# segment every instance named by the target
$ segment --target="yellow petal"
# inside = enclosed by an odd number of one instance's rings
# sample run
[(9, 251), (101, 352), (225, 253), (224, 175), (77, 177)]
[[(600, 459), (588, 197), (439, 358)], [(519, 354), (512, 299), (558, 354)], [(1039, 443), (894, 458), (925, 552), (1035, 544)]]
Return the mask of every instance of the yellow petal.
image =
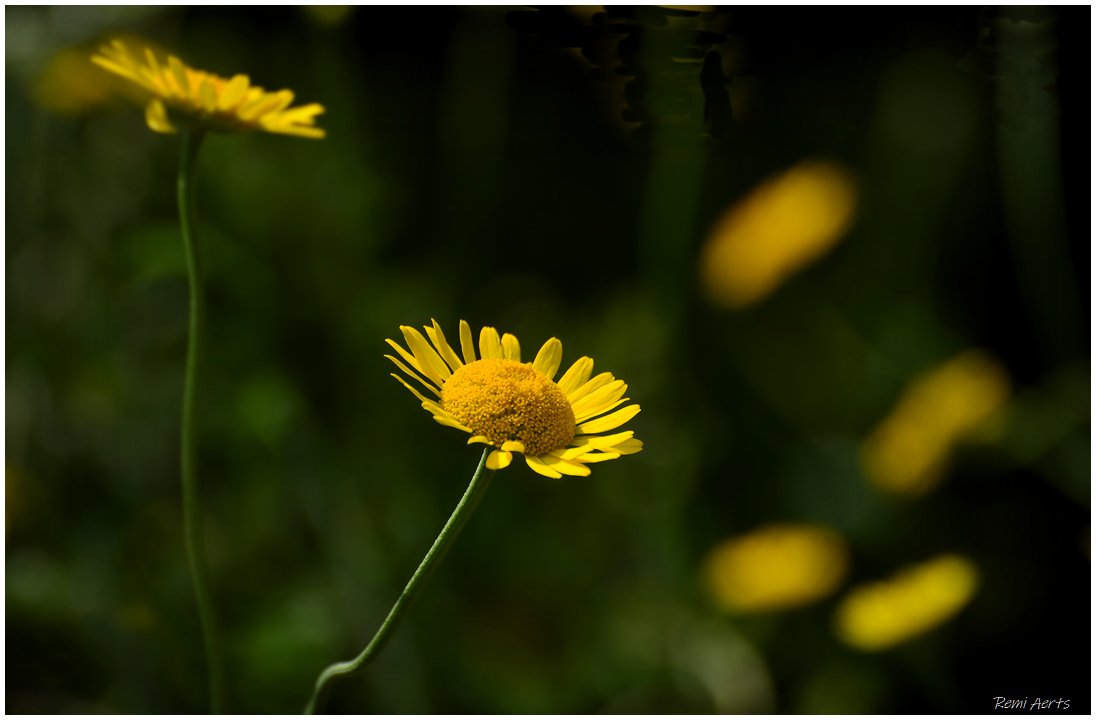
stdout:
[(432, 319), (432, 327), (426, 327), (425, 329), (431, 341), (437, 349), (440, 355), (454, 372), (464, 365), (449, 345), (440, 326), (436, 320)]
[(537, 473), (550, 478), (556, 479), (562, 477), (561, 473), (555, 470), (550, 467), (537, 457), (529, 455), (524, 455), (525, 459), (528, 466)]
[(422, 401), (422, 407), (432, 414), (450, 418), (456, 421), (456, 418), (449, 411), (444, 410), (437, 402), (427, 399)]
[(274, 94), (277, 100), (273, 108), (270, 112), (280, 112), (289, 107), (295, 97), (293, 92), (288, 90), (281, 90)]
[(427, 398), (400, 377), (394, 373), (389, 374), (396, 379), (406, 388), (411, 392), (422, 402), (428, 402)]
[(178, 96), (182, 98), (191, 98), (192, 89), (186, 66), (176, 56), (169, 56), (168, 63), (169, 72), (168, 76), (175, 86)]
[(594, 364), (592, 359), (584, 356), (576, 360), (557, 383), (561, 391), (566, 395), (578, 388), (586, 382), (592, 372)]
[(481, 435), (476, 435), (469, 438), (467, 442), (468, 445), (478, 443), (490, 445), (492, 444), (489, 439), (485, 436)]
[(502, 350), (504, 359), (520, 362), (520, 345), (518, 339), (510, 333), (507, 333), (502, 336)]
[(137, 70), (128, 58), (120, 59), (100, 54), (92, 56), (92, 62), (108, 71), (135, 82), (143, 86), (148, 87), (148, 82)]
[(485, 327), (480, 330), (479, 342), (480, 356), (485, 359), (489, 358), (496, 359), (503, 358), (501, 345), (498, 333), (496, 329), (492, 327)]
[(606, 451), (604, 452), (595, 452), (580, 456), (581, 462), (586, 463), (593, 463), (616, 459), (620, 457), (620, 453)]
[(535, 368), (550, 380), (554, 378), (560, 364), (562, 356), (562, 345), (561, 341), (554, 337), (546, 341), (538, 353), (533, 363)]
[(260, 123), (264, 130), (269, 132), (311, 139), (322, 139), (326, 137), (326, 131), (322, 129), (313, 127), (289, 126), (280, 126), (275, 123), (269, 123), (263, 118)]
[(431, 348), (426, 339), (415, 328), (408, 326), (401, 326), (400, 329), (409, 348), (416, 358), (423, 373), (440, 388), (452, 373), (435, 351)]
[(204, 109), (211, 112), (216, 110), (218, 102), (217, 94), (212, 79), (206, 78), (199, 84), (199, 99)]
[(583, 447), (588, 451), (592, 449), (601, 449), (610, 447), (629, 439), (634, 436), (634, 431), (628, 430), (611, 435), (583, 436), (576, 436), (571, 444), (576, 447)]
[(486, 467), (493, 470), (498, 470), (506, 467), (511, 463), (512, 457), (512, 453), (500, 450), (495, 450), (489, 454), (486, 463)]
[(594, 377), (576, 389), (567, 394), (568, 399), (572, 404), (576, 403), (587, 395), (610, 383), (615, 379), (613, 375), (607, 371)]
[(601, 404), (592, 409), (580, 413), (576, 413), (576, 423), (583, 423), (590, 419), (607, 412), (630, 400), (631, 399), (626, 397), (607, 404)]
[(245, 95), (244, 103), (245, 105), (253, 103), (265, 96), (265, 93), (261, 87), (257, 86), (250, 86)]
[(248, 76), (241, 74), (237, 74), (229, 81), (222, 91), (218, 105), (220, 110), (229, 110), (234, 108), (242, 102), (246, 95), (249, 87), (249, 80)]
[(146, 123), (150, 129), (156, 132), (167, 134), (174, 134), (178, 131), (172, 124), (169, 119), (164, 104), (159, 100), (151, 100), (146, 108)]
[(643, 448), (644, 444), (642, 440), (633, 438), (620, 443), (609, 448), (612, 451), (624, 455), (634, 454), (640, 452)]
[(391, 361), (402, 371), (407, 375), (415, 379), (427, 389), (440, 397), (440, 393), (438, 389), (426, 381), (396, 358), (386, 354), (385, 357)]
[(157, 76), (161, 73), (161, 69), (160, 64), (155, 54), (152, 49), (145, 47), (145, 58), (148, 69), (152, 75)]
[[(621, 380), (615, 380), (572, 402), (572, 409), (577, 418), (581, 415), (586, 414), (593, 415), (603, 411), (623, 396), (627, 389), (627, 385)], [(601, 407), (602, 411), (596, 411), (597, 407)]]
[(631, 405), (601, 418), (578, 425), (576, 429), (579, 433), (585, 434), (602, 432), (614, 429), (627, 422), (640, 412), (640, 405)]
[(310, 104), (288, 109), (280, 112), (274, 113), (280, 123), (287, 125), (307, 124), (309, 125), (313, 123), (316, 116), (325, 112), (325, 108), (321, 105), (317, 103)]
[(559, 459), (548, 457), (546, 463), (550, 468), (562, 474), (576, 476), (588, 476), (592, 473), (589, 468), (580, 463), (564, 459)]
[(549, 451), (546, 455), (551, 456), (558, 459), (573, 460), (591, 452), (592, 448), (588, 447), (569, 447), (571, 448), (560, 449)]
[(163, 73), (154, 75), (150, 74), (138, 82), (146, 87), (150, 92), (159, 97), (164, 97), (169, 95), (168, 86)]
[(283, 90), (276, 93), (266, 93), (244, 104), (238, 111), (238, 116), (247, 121), (251, 121), (266, 115), (279, 112), (287, 107), (293, 101), (293, 93), (287, 90)]
[(460, 340), (463, 357), (466, 364), (471, 364), (477, 360), (472, 335), (469, 324), (464, 320), (460, 320)]
[(440, 424), (467, 432), (471, 432), (471, 429), (461, 424), (450, 416), (436, 415), (432, 418)]
[(423, 375), (427, 375), (416, 358), (396, 342), (386, 338), (385, 342), (396, 351), (407, 364)]
[(522, 442), (512, 440), (504, 442), (501, 446), (501, 449), (510, 452), (524, 453), (525, 447)]

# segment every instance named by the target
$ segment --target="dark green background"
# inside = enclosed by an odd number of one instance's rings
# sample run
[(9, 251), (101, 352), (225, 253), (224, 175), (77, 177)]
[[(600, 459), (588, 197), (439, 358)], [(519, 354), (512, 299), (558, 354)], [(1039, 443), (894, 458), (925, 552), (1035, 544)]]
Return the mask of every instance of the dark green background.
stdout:
[[(151, 38), (197, 66), (325, 104), (322, 142), (257, 134), (209, 137), (198, 164), (199, 226), (208, 261), (209, 341), (201, 420), (201, 475), (217, 606), (225, 633), (231, 711), (297, 713), (321, 667), (359, 652), (460, 496), (479, 455), (459, 433), (435, 424), (388, 374), (383, 339), (435, 316), (453, 338), (459, 318), (518, 334), (529, 357), (549, 335), (562, 339), (566, 364), (586, 353), (626, 382), (643, 411), (631, 425), (647, 445), (642, 454), (595, 466), (592, 477), (551, 481), (516, 465), (501, 474), (428, 589), (375, 666), (335, 687), (330, 711), (406, 713), (991, 712), (994, 696), (1070, 698), (1072, 712), (1090, 708), (1089, 10), (730, 8), (708, 15), (614, 8), (611, 15), (507, 8), (357, 8), (334, 24), (301, 9), (27, 7), (6, 9), (6, 711), (152, 713), (205, 711), (204, 667), (180, 528), (177, 439), (186, 324), (186, 284), (173, 197), (177, 141), (146, 131), (140, 109), (118, 103), (77, 115), (54, 114), (35, 103), (34, 85), (54, 52), (126, 32)], [(723, 538), (775, 521), (814, 521), (838, 529), (852, 545), (851, 586), (945, 551), (969, 555), (984, 576), (976, 600), (949, 624), (894, 650), (870, 656), (842, 646), (830, 631), (835, 597), (780, 615), (731, 619), (706, 599), (697, 573), (708, 550)], [(758, 306), (732, 313), (710, 306), (697, 286), (697, 251), (719, 213), (768, 176), (815, 156), (846, 164), (861, 185), (860, 212), (849, 238)], [(1002, 439), (959, 451), (941, 488), (905, 502), (875, 493), (858, 470), (856, 448), (916, 374), (974, 346), (993, 354), (1008, 370), (1015, 392)], [(704, 75), (671, 58), (719, 52)], [(611, 100), (624, 78), (626, 106)]]

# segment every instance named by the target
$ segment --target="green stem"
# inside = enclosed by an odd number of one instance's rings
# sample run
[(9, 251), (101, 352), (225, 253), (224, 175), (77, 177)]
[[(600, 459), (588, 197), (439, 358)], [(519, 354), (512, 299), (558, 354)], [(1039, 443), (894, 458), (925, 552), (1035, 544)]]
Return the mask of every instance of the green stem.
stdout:
[(201, 523), (196, 467), (196, 398), (204, 328), (204, 309), (201, 256), (194, 232), (194, 170), (198, 153), (204, 136), (202, 131), (182, 130), (180, 160), (177, 187), (180, 225), (188, 271), (190, 312), (181, 424), (181, 473), (183, 504), (183, 518), (187, 557), (200, 619), (209, 678), (209, 698), (211, 711), (216, 714), (223, 713), (223, 673), (216, 622), (213, 610)]
[(362, 670), (382, 649), (395, 629), (401, 617), (421, 590), (434, 566), (442, 560), (482, 498), (495, 472), (486, 468), (486, 460), (492, 449), (486, 448), (467, 489), (445, 525), (376, 633), (370, 642), (358, 656), (350, 661), (334, 663), (325, 669), (317, 679), (312, 696), (305, 709), (305, 714), (313, 714), (326, 688), (333, 680)]

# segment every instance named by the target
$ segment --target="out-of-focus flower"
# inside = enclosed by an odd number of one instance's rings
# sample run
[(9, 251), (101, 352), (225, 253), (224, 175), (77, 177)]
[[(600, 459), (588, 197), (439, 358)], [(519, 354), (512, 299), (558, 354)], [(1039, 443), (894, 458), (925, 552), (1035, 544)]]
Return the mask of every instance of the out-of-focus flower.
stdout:
[(943, 555), (924, 563), (904, 569), (889, 580), (857, 586), (843, 599), (836, 612), (836, 632), (843, 641), (862, 650), (875, 651), (886, 649), (926, 632), (951, 618), (971, 600), (978, 586), (978, 571), (970, 561), (957, 555)]
[(305, 5), (300, 8), (310, 20), (318, 25), (330, 27), (336, 26), (344, 22), (354, 10), (354, 6), (344, 5)]
[(542, 346), (532, 363), (521, 361), (519, 340), (509, 333), (500, 336), (495, 328), (485, 327), (479, 332), (479, 360), (468, 322), (460, 321), (460, 357), (448, 343), (437, 321), (424, 328), (429, 341), (412, 326), (399, 327), (410, 351), (389, 339), (388, 343), (402, 359), (386, 355), (404, 374), (424, 387), (436, 399), (429, 399), (395, 373), (391, 375), (413, 393), (438, 423), (470, 433), (469, 444), (480, 443), (496, 448), (487, 458), (487, 468), (500, 469), (510, 465), (513, 453), (522, 454), (530, 468), (544, 476), (590, 475), (588, 464), (639, 452), (644, 444), (629, 431), (602, 434), (624, 425), (641, 410), (636, 403), (610, 413), (625, 401), (626, 384), (607, 372), (590, 378), (594, 362), (588, 357), (579, 358), (558, 381), (553, 381), (562, 359), (562, 343), (553, 337)]
[(115, 40), (109, 45), (104, 46), (90, 59), (99, 66), (142, 87), (149, 95), (145, 120), (152, 130), (163, 133), (176, 133), (180, 126), (229, 131), (259, 130), (308, 138), (323, 138), (326, 132), (314, 126), (315, 117), (325, 110), (318, 104), (290, 107), (295, 95), (287, 89), (272, 93), (251, 84), (247, 75), (238, 74), (228, 79), (188, 67), (171, 54), (164, 61), (150, 48), (144, 47), (142, 53), (134, 53), (122, 40)]
[(938, 483), (956, 444), (977, 434), (1003, 407), (1010, 391), (1006, 374), (994, 360), (977, 351), (967, 351), (912, 382), (891, 412), (862, 443), (860, 457), (863, 470), (872, 483), (879, 487), (899, 494), (914, 495), (927, 491)]
[(715, 603), (728, 611), (745, 613), (785, 609), (810, 603), (830, 594), (845, 576), (847, 565), (847, 549), (844, 540), (835, 532), (823, 527), (804, 524), (774, 524), (723, 542), (711, 551), (704, 565), (705, 584)]
[(853, 219), (856, 201), (856, 187), (849, 173), (835, 164), (821, 161), (807, 161), (764, 183), (726, 212), (713, 227), (700, 256), (700, 274), (705, 291), (713, 303), (729, 308), (743, 307), (764, 299), (791, 275), (825, 254), (845, 235)]
[(54, 112), (75, 114), (83, 112), (103, 104), (116, 92), (115, 79), (101, 72), (88, 62), (86, 49), (82, 48), (67, 48), (60, 51), (51, 58), (34, 84), (33, 97), (43, 107)]

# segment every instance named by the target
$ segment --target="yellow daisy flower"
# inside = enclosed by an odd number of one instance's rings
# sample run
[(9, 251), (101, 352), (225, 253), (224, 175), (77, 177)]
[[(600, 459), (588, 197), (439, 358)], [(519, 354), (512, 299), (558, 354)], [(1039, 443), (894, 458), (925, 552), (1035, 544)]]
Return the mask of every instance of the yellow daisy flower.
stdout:
[(562, 357), (562, 342), (552, 337), (541, 348), (532, 363), (522, 362), (518, 338), (508, 333), (501, 336), (494, 327), (483, 327), (479, 335), (479, 359), (468, 322), (460, 321), (460, 356), (448, 343), (438, 323), (432, 320), (432, 326), (424, 326), (429, 341), (414, 327), (400, 326), (408, 350), (390, 339), (385, 340), (400, 356), (385, 355), (401, 372), (425, 388), (435, 399), (426, 397), (396, 373), (391, 374), (417, 397), (438, 423), (470, 433), (469, 444), (480, 443), (496, 448), (487, 458), (487, 467), (498, 470), (509, 465), (515, 452), (523, 455), (530, 469), (553, 479), (566, 475), (589, 476), (587, 464), (613, 459), (642, 450), (642, 443), (628, 430), (603, 435), (624, 425), (641, 410), (635, 404), (610, 412), (628, 400), (624, 395), (628, 385), (607, 372), (591, 377), (594, 361), (588, 357), (581, 357), (555, 382)]
[(188, 67), (176, 57), (169, 55), (165, 61), (160, 60), (151, 48), (145, 47), (142, 53), (133, 52), (119, 39), (101, 47), (91, 59), (97, 65), (136, 84), (149, 93), (151, 97), (146, 108), (146, 122), (153, 131), (170, 134), (176, 133), (180, 125), (205, 127), (228, 131), (244, 131), (257, 130), (309, 138), (324, 138), (324, 130), (314, 126), (314, 118), (325, 110), (316, 103), (290, 108), (295, 95), (289, 90), (270, 92), (251, 84), (247, 75), (238, 74), (228, 79)]

